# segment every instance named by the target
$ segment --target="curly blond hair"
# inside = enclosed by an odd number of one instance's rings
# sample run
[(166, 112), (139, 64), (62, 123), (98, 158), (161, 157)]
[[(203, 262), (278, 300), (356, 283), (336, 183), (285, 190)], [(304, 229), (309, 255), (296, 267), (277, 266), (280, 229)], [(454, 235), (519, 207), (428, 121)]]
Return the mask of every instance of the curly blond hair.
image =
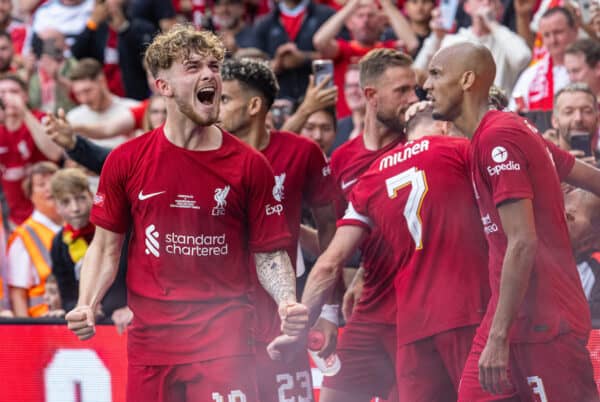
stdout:
[(195, 29), (192, 25), (184, 24), (177, 24), (169, 30), (156, 36), (145, 52), (145, 62), (153, 76), (156, 78), (159, 71), (169, 69), (175, 61), (181, 61), (186, 59), (193, 53), (214, 56), (219, 62), (223, 61), (225, 54), (225, 48), (221, 40), (214, 34), (208, 31), (200, 31)]

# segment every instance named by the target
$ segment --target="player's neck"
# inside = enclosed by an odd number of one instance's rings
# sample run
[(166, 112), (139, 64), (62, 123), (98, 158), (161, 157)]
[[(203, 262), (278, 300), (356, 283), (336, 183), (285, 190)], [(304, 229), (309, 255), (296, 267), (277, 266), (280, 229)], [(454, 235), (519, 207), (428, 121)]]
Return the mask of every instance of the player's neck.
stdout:
[(168, 117), (164, 127), (164, 132), (166, 137), (169, 142), (178, 147), (194, 151), (206, 151), (219, 149), (222, 143), (222, 136), (220, 130), (215, 125), (205, 126), (200, 126), (188, 119), (170, 119)]
[(468, 138), (472, 138), (480, 123), (483, 118), (487, 113), (490, 109), (486, 99), (486, 102), (480, 102), (477, 106), (473, 107), (463, 108), (463, 112), (454, 122), (455, 126)]
[(388, 127), (378, 121), (375, 116), (369, 116), (368, 113), (365, 117), (365, 126), (363, 134), (363, 142), (366, 149), (372, 151), (376, 151), (385, 147), (404, 134), (392, 130)]
[(246, 142), (254, 148), (259, 151), (263, 151), (269, 144), (270, 140), (270, 133), (266, 125), (266, 116), (262, 116), (252, 121), (247, 140)]
[(8, 131), (13, 132), (18, 130), (24, 122), (23, 118), (21, 116), (13, 115), (6, 115), (5, 117), (4, 124)]

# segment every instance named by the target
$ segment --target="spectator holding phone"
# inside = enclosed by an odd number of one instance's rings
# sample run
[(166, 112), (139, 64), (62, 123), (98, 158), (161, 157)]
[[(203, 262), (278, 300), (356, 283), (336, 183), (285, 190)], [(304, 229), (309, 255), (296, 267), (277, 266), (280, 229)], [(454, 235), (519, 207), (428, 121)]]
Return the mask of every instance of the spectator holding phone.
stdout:
[[(580, 157), (588, 157), (590, 161), (594, 160), (592, 150), (592, 144), (596, 139), (599, 126), (599, 114), (596, 96), (586, 84), (582, 83), (574, 83), (566, 86), (557, 93), (554, 99), (554, 107), (552, 117), (552, 129), (556, 134), (558, 145), (560, 148), (571, 151)], [(553, 134), (547, 132), (546, 135)]]
[[(404, 50), (410, 53), (418, 47), (418, 40), (406, 19), (391, 0), (380, 0), (381, 9), (378, 8), (375, 2), (362, 0), (349, 0), (342, 9), (329, 19), (314, 35), (313, 42), (316, 49), (322, 54), (323, 58), (331, 58), (334, 62), (334, 82), (339, 88), (343, 88), (346, 71), (349, 65), (357, 63), (359, 59), (373, 49), (378, 48), (395, 48)], [(379, 41), (387, 24), (382, 24), (382, 16), (387, 17), (394, 33), (399, 40)], [(349, 116), (351, 112), (344, 96), (338, 97), (337, 110), (337, 115), (340, 119)], [(345, 26), (349, 29), (353, 41), (336, 38)]]
[(466, 0), (464, 4), (464, 11), (471, 17), (472, 23), (468, 28), (460, 28), (455, 34), (447, 34), (447, 16), (442, 14), (440, 8), (434, 10), (431, 25), (433, 31), (425, 41), (422, 48), (415, 60), (414, 67), (422, 69), (426, 69), (429, 62), (434, 54), (438, 50), (460, 42), (469, 41), (480, 43), (490, 50), (496, 64), (496, 76), (493, 83), (507, 93), (511, 93), (521, 71), (526, 68), (531, 58), (531, 51), (524, 40), (518, 35), (499, 23), (503, 13), (503, 6), (500, 0)]

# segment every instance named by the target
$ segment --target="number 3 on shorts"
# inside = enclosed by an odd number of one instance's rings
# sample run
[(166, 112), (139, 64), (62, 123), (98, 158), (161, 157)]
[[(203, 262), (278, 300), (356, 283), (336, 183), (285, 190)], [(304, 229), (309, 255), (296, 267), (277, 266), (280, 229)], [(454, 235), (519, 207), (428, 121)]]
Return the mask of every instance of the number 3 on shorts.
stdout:
[[(245, 395), (242, 391), (238, 390), (233, 390), (228, 394), (227, 398), (227, 402), (246, 402), (246, 399), (247, 400)], [(212, 395), (212, 400), (215, 402), (226, 402), (224, 396), (223, 396), (217, 392), (213, 392)]]
[(423, 249), (422, 238), (422, 222), (420, 214), (422, 204), (428, 191), (428, 187), (426, 179), (425, 172), (413, 167), (405, 171), (386, 180), (386, 185), (388, 196), (392, 199), (396, 198), (399, 190), (409, 185), (412, 186), (404, 208), (404, 214), (409, 230), (414, 241), (417, 250)]
[(531, 376), (527, 377), (527, 381), (530, 387), (533, 394), (538, 397), (533, 399), (537, 402), (548, 402), (544, 386), (542, 379), (538, 376)]

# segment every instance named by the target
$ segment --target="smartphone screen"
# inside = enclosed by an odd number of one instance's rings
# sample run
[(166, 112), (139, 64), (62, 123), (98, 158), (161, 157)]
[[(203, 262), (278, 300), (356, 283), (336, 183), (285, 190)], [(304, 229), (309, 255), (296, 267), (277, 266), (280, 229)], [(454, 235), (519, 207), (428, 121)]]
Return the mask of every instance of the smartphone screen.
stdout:
[(445, 30), (449, 31), (453, 28), (458, 7), (459, 0), (440, 0), (440, 10), (441, 16), (442, 26)]
[(585, 156), (591, 156), (591, 136), (589, 133), (585, 132), (572, 131), (570, 138), (570, 145), (573, 150), (578, 150), (584, 152)]
[(326, 87), (328, 88), (334, 86), (333, 79), (333, 72), (334, 74), (333, 62), (330, 60), (320, 59), (318, 60), (314, 60), (312, 63), (313, 74), (315, 78), (315, 85), (319, 84), (324, 80), (327, 75), (331, 77)]

